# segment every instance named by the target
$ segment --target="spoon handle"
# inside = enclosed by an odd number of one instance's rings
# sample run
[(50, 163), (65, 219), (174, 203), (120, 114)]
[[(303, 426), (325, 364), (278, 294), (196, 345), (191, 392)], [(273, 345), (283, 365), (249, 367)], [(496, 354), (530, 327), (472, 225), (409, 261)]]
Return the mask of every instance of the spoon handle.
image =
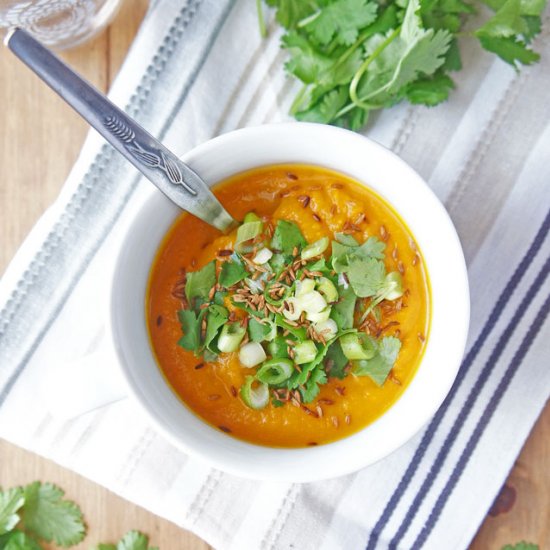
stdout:
[(24, 30), (17, 28), (10, 31), (5, 39), (6, 46), (35, 73), (71, 106), (121, 154), (128, 160), (169, 198), (180, 207), (219, 229), (225, 231), (236, 223), (215, 197), (200, 176), (95, 88), (73, 71), (51, 52)]

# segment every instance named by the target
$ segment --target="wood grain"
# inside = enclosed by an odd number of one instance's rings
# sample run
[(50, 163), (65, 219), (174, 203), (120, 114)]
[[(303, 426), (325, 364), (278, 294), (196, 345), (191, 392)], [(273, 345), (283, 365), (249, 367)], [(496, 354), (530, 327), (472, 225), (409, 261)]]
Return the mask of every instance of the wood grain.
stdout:
[[(33, 75), (4, 49), (0, 48), (0, 206), (0, 274), (34, 223), (55, 198), (77, 156), (87, 131), (86, 124)], [(7, 487), (36, 480), (53, 481), (66, 490), (68, 497), (80, 503), (90, 530), (86, 542), (75, 548), (84, 549), (100, 541), (115, 541), (129, 529), (138, 528), (151, 536), (152, 542), (163, 550), (183, 549), (205, 550), (211, 547), (194, 535), (118, 497), (109, 491), (47, 460), (0, 440), (0, 485)], [(550, 549), (550, 406), (547, 406), (531, 435), (507, 482), (515, 491), (515, 501), (510, 509), (494, 517), (488, 516), (471, 546), (471, 550), (499, 550), (504, 544), (525, 540), (537, 542), (542, 549)], [(69, 64), (102, 90), (107, 90), (114, 76), (118, 71), (147, 7), (147, 0), (127, 0), (110, 28), (91, 43), (62, 55)]]

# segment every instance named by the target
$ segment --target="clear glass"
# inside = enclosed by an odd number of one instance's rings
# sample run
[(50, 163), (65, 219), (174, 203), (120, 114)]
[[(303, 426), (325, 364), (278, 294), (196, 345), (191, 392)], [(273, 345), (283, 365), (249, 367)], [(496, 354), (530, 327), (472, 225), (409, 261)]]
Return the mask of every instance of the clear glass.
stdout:
[(80, 44), (94, 36), (110, 22), (118, 10), (121, 0), (0, 0), (0, 31), (4, 33), (11, 27), (17, 26), (26, 29), (44, 44), (59, 49), (66, 49)]

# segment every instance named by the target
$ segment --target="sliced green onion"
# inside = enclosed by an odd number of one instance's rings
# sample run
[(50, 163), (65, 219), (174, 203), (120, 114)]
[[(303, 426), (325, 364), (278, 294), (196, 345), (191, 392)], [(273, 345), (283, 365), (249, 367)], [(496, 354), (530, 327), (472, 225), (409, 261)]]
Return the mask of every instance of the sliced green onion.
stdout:
[(247, 368), (251, 368), (263, 362), (267, 357), (263, 348), (260, 343), (256, 342), (249, 342), (241, 347), (239, 353), (239, 360), (243, 366)]
[(226, 323), (223, 327), (218, 338), (217, 346), (220, 351), (227, 353), (236, 351), (246, 332), (246, 328), (240, 325), (240, 323)]
[(246, 214), (243, 220), (243, 224), (246, 223), (261, 221), (261, 219), (258, 215), (253, 212), (250, 212)]
[(310, 244), (303, 249), (301, 253), (301, 259), (306, 260), (312, 258), (321, 254), (328, 248), (329, 240), (326, 236)]
[(269, 403), (269, 390), (267, 384), (258, 381), (252, 376), (246, 376), (244, 384), (240, 387), (240, 394), (242, 399), (247, 406), (253, 409), (258, 410), (263, 408)]
[(289, 359), (275, 358), (265, 362), (258, 371), (256, 375), (257, 379), (266, 384), (280, 384), (289, 378), (293, 372), (293, 362)]
[(302, 364), (307, 363), (314, 360), (317, 354), (317, 349), (314, 342), (311, 340), (305, 340), (305, 341), (297, 343), (293, 350), (295, 355), (294, 360), (296, 364)]
[(253, 239), (260, 234), (263, 230), (263, 223), (259, 220), (253, 221), (245, 222), (238, 228), (236, 238), (235, 246), (235, 250), (239, 252), (248, 252), (252, 250), (252, 246), (243, 244)]
[(297, 280), (295, 284), (296, 285), (295, 296), (299, 297), (312, 291), (315, 289), (315, 280), (307, 278), (301, 281)]
[(391, 301), (400, 298), (404, 293), (403, 289), (403, 285), (402, 278), (400, 273), (396, 271), (387, 274), (385, 278), (385, 284), (386, 290), (384, 293), (384, 298)]
[(314, 290), (303, 295), (296, 299), (296, 302), (300, 310), (306, 311), (306, 313), (319, 313), (327, 307), (327, 303), (323, 296), (317, 291)]
[(263, 292), (265, 287), (265, 282), (260, 279), (261, 278), (257, 279), (246, 278), (245, 281), (246, 285), (249, 287), (250, 291), (254, 294), (259, 294)]
[(273, 252), (268, 248), (264, 248), (259, 251), (256, 254), (252, 260), (255, 264), (262, 265), (266, 263), (270, 260), (273, 255)]
[(317, 323), (326, 321), (330, 317), (331, 309), (332, 308), (328, 307), (326, 308), (320, 312), (316, 313), (307, 313), (306, 316), (307, 320), (308, 320), (314, 323)]
[(267, 348), (269, 354), (274, 358), (288, 358), (288, 353), (287, 349), (288, 345), (285, 338), (281, 336), (276, 336), (272, 341), (268, 343)]
[(339, 296), (338, 292), (334, 284), (326, 277), (322, 277), (317, 284), (317, 290), (321, 293), (328, 303), (334, 302), (338, 300)]
[(284, 301), (289, 305), (282, 312), (285, 318), (289, 320), (294, 321), (298, 320), (303, 310), (301, 308), (297, 298), (291, 297)]
[(376, 354), (376, 350), (375, 345), (372, 340), (365, 335), (360, 335), (356, 333), (342, 335), (339, 340), (341, 345), (342, 350), (347, 359), (351, 360), (370, 359)]
[(333, 338), (338, 332), (338, 327), (336, 323), (333, 319), (327, 319), (326, 321), (318, 322), (313, 325), (313, 329), (318, 335), (322, 336), (325, 340), (329, 340)]

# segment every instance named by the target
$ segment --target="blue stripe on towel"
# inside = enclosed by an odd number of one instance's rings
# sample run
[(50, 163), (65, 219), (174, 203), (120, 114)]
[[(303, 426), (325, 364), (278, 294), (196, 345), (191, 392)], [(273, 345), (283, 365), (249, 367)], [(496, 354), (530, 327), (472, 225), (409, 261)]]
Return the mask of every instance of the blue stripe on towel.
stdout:
[(550, 211), (549, 211), (529, 248), (503, 290), (480, 333), (464, 360), (451, 391), (430, 423), (423, 436), (407, 469), (370, 534), (366, 550), (374, 550), (382, 532), (408, 487), (420, 463), (437, 428), (458, 391), (474, 361), (499, 319), (506, 305), (539, 251), (550, 229)]
[(546, 280), (550, 272), (550, 259), (549, 257), (514, 313), (511, 317), (508, 324), (502, 333), (485, 364), (481, 372), (471, 389), (469, 394), (445, 439), (443, 444), (430, 468), (428, 473), (407, 512), (396, 534), (390, 542), (390, 548), (396, 548), (410, 526), (424, 499), (430, 490), (444, 463), (444, 462), (475, 404), (481, 392), (495, 368), (508, 342), (511, 338), (529, 306)]
[(429, 536), (452, 492), (458, 482), (487, 426), (517, 371), (520, 367), (531, 346), (545, 322), (550, 312), (550, 294), (546, 299), (528, 330), (518, 349), (509, 364), (490, 400), (477, 424), (452, 473), (439, 496), (429, 516), (427, 521), (413, 545), (414, 550), (421, 547)]

